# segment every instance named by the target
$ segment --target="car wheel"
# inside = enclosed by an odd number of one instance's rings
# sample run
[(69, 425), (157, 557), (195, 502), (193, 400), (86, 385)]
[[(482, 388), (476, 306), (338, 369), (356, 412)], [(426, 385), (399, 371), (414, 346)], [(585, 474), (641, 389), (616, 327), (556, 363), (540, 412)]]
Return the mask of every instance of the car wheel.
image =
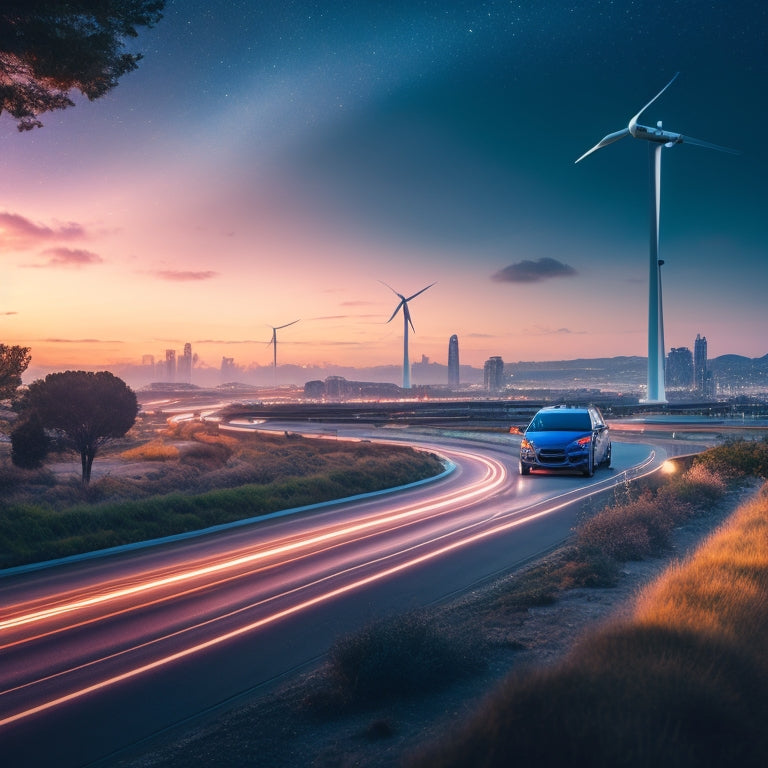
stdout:
[(519, 474), (522, 475), (529, 475), (530, 473), (530, 467), (522, 462), (521, 460), (519, 463)]
[(606, 451), (604, 462), (604, 466), (609, 469), (611, 467), (612, 455), (612, 448), (610, 444), (609, 444)]
[(590, 453), (588, 463), (586, 467), (583, 472), (584, 476), (589, 477), (593, 477), (595, 468), (594, 455), (594, 446)]

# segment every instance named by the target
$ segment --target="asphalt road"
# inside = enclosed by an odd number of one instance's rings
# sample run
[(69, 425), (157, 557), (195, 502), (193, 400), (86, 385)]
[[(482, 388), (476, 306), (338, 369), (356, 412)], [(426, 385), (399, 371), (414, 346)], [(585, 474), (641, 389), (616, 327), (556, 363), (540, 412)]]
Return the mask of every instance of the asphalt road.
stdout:
[[(533, 558), (565, 539), (578, 518), (578, 501), (659, 466), (666, 454), (647, 445), (614, 443), (613, 470), (600, 469), (592, 479), (562, 475), (517, 475), (517, 444), (512, 437), (493, 443), (400, 434), (398, 439), (444, 454), (456, 468), (442, 479), (397, 492), (325, 506), (203, 536), (29, 572), (0, 575), (0, 751), (4, 767), (68, 766), (108, 763), (120, 751), (252, 691), (267, 688), (282, 677), (320, 658), (337, 636), (372, 619), (435, 602)], [(333, 439), (348, 434), (322, 426), (323, 436)], [(361, 439), (370, 439), (364, 431), (351, 430)]]

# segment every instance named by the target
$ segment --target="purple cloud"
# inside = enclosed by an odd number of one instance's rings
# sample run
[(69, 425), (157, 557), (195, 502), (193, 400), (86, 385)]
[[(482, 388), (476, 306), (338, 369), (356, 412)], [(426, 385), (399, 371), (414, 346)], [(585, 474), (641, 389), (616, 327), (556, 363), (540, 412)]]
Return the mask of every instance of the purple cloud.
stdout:
[(52, 240), (67, 240), (85, 237), (86, 233), (81, 225), (71, 222), (54, 227), (36, 224), (21, 215), (5, 212), (0, 212), (0, 247), (10, 249), (30, 249)]
[(71, 268), (80, 268), (88, 265), (102, 263), (103, 259), (98, 255), (92, 252), (82, 249), (71, 249), (64, 247), (57, 247), (43, 250), (40, 254), (49, 258), (45, 264), (31, 265), (36, 267)]
[(552, 258), (545, 257), (536, 261), (526, 260), (510, 265), (495, 273), (491, 279), (498, 282), (526, 283), (537, 282), (558, 277), (569, 277), (577, 275), (577, 271), (572, 267)]

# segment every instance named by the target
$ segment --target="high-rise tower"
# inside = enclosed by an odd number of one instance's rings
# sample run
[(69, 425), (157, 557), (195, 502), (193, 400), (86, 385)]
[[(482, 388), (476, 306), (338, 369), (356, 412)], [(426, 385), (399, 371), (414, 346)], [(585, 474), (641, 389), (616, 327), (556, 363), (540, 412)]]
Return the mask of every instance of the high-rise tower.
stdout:
[(484, 365), (484, 381), (485, 389), (491, 392), (498, 392), (502, 390), (504, 385), (504, 364), (503, 359), (499, 356), (493, 356), (486, 361)]
[(449, 388), (457, 388), (460, 382), (459, 363), (459, 349), (458, 336), (455, 334), (449, 338), (448, 355), (448, 384)]
[(172, 349), (166, 349), (165, 354), (165, 363), (166, 367), (165, 374), (165, 381), (170, 382), (175, 382), (176, 378), (176, 351)]
[(707, 382), (707, 339), (698, 334), (694, 343), (693, 365), (694, 371), (694, 389), (701, 393), (705, 393)]
[(178, 360), (177, 369), (180, 381), (187, 384), (191, 383), (192, 376), (193, 358), (191, 344), (186, 342), (184, 346), (183, 355)]
[(693, 357), (690, 349), (686, 347), (680, 347), (671, 349), (667, 357), (666, 372), (666, 382), (669, 386), (673, 387), (689, 389), (693, 386)]

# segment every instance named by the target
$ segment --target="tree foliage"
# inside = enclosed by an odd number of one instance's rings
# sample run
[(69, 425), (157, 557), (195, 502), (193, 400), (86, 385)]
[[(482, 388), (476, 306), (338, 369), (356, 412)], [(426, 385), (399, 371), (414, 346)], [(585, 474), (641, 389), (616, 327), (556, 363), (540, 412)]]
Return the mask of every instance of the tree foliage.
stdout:
[(165, 0), (3, 0), (0, 4), (0, 113), (4, 110), (18, 120), (18, 129), (22, 131), (41, 126), (38, 114), (75, 105), (69, 94), (75, 89), (93, 101), (116, 86), (121, 76), (137, 68), (141, 54), (124, 51), (126, 39), (138, 37), (137, 27), (151, 27), (161, 18)]
[(32, 413), (29, 417), (20, 422), (11, 433), (11, 458), (14, 465), (27, 469), (34, 469), (40, 467), (48, 452), (48, 440), (37, 413)]
[(112, 439), (123, 436), (133, 425), (138, 411), (138, 403), (135, 393), (120, 379), (109, 372), (68, 371), (50, 374), (43, 380), (32, 382), (21, 403), (21, 410), (28, 417), (35, 413), (43, 428), (58, 431), (64, 438), (68, 446), (80, 454), (82, 466), (82, 483), (89, 484), (93, 460), (99, 448)]
[(11, 399), (22, 382), (21, 379), (22, 375), (27, 368), (31, 359), (29, 347), (10, 346), (0, 343), (0, 400)]

